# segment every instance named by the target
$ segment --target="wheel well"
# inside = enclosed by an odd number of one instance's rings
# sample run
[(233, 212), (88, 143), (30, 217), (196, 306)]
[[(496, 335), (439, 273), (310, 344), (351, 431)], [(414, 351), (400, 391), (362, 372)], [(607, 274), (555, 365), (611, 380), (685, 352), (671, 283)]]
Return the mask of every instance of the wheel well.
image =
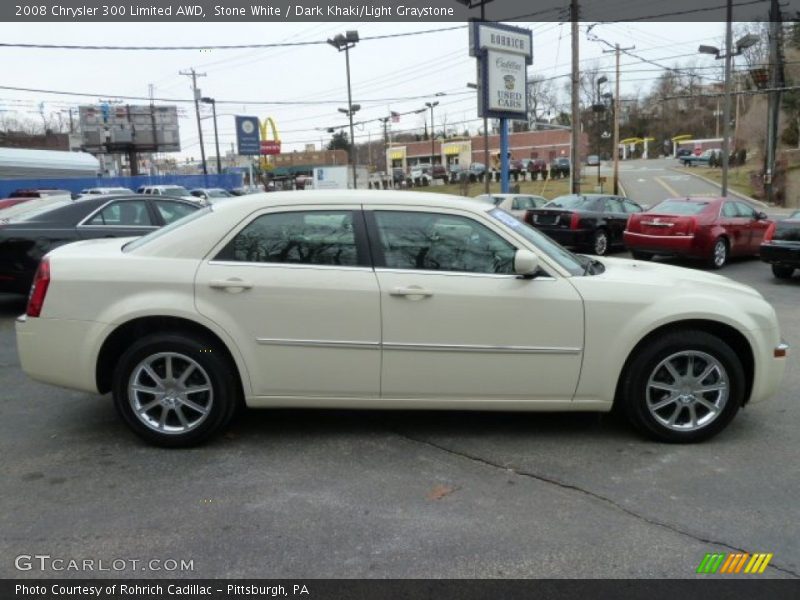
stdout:
[(235, 361), (226, 344), (212, 331), (206, 327), (188, 319), (163, 316), (152, 316), (131, 320), (119, 326), (106, 338), (99, 352), (96, 368), (96, 380), (98, 391), (103, 394), (109, 392), (112, 387), (113, 371), (120, 357), (135, 340), (151, 333), (177, 332), (204, 337), (215, 343), (230, 363), (241, 391), (241, 376)]
[(642, 347), (646, 346), (652, 339), (676, 330), (699, 330), (718, 337), (730, 346), (742, 363), (745, 373), (745, 386), (744, 403), (748, 401), (751, 393), (754, 377), (754, 357), (752, 349), (746, 338), (734, 328), (726, 324), (714, 321), (697, 319), (699, 320), (687, 320), (670, 323), (657, 328), (642, 338), (629, 354), (619, 376), (615, 394), (615, 400), (620, 397), (624, 378), (630, 364)]

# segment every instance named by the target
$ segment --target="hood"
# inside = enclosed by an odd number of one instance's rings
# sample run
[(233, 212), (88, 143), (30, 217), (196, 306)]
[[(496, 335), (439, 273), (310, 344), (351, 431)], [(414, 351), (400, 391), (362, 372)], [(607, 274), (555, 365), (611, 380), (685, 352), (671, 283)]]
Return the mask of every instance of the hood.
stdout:
[(651, 286), (655, 288), (665, 288), (674, 292), (696, 289), (700, 286), (707, 289), (715, 288), (721, 291), (736, 292), (759, 298), (763, 298), (760, 293), (753, 288), (717, 274), (695, 269), (663, 264), (654, 262), (617, 258), (604, 258), (599, 259), (604, 265), (606, 269), (604, 273), (589, 277), (606, 279), (616, 284), (638, 286)]

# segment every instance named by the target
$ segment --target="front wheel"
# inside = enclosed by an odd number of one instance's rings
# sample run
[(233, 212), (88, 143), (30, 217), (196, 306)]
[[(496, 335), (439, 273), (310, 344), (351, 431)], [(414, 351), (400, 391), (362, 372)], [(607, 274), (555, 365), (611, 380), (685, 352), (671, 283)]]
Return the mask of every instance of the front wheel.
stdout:
[(116, 408), (128, 426), (140, 437), (156, 445), (171, 447), (191, 446), (203, 442), (228, 423), (233, 416), (238, 403), (238, 387), (232, 374), (234, 370), (228, 358), (214, 342), (181, 333), (164, 333), (146, 336), (132, 345), (120, 358), (113, 375), (113, 395)]
[(682, 330), (669, 333), (647, 345), (632, 361), (624, 374), (622, 403), (624, 410), (632, 424), (647, 436), (659, 441), (681, 443), (699, 442), (711, 438), (725, 428), (735, 416), (744, 399), (745, 382), (744, 369), (736, 353), (720, 338), (699, 330)]
[(794, 272), (795, 268), (787, 265), (773, 264), (772, 267), (772, 271), (774, 276), (779, 279), (790, 279)]

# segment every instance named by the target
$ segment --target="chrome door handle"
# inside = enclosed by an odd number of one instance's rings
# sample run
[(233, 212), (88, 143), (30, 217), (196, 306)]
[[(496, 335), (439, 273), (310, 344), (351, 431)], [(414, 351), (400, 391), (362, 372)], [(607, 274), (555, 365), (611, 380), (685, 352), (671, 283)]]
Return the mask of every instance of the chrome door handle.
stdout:
[(247, 290), (253, 287), (252, 283), (235, 278), (224, 280), (210, 280), (208, 286), (214, 289), (234, 289)]
[(429, 297), (433, 295), (433, 292), (418, 286), (411, 286), (407, 287), (396, 287), (391, 290), (390, 293), (391, 296), (414, 296)]

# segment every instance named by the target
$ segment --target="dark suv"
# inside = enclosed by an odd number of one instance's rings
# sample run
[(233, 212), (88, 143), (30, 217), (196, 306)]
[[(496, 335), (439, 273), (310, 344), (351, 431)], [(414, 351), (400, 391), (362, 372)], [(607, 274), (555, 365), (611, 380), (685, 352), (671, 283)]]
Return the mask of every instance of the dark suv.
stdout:
[(551, 177), (567, 177), (570, 175), (571, 169), (570, 159), (561, 157), (563, 158), (555, 158), (551, 165)]

